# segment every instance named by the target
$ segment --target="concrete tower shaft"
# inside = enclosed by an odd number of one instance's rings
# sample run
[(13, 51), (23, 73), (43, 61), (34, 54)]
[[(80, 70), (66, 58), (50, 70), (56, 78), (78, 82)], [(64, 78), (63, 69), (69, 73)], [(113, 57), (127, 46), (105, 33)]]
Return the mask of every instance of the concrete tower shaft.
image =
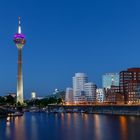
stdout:
[(22, 105), (23, 101), (23, 82), (22, 69), (22, 48), (18, 48), (18, 69), (17, 82), (17, 102), (20, 102)]

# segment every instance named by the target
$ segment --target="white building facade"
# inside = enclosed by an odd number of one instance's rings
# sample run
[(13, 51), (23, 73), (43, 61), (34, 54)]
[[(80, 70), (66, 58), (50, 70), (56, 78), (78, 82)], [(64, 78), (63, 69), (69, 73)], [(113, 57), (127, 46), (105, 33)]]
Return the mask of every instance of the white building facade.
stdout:
[(91, 82), (87, 83), (85, 83), (84, 87), (85, 95), (87, 102), (90, 103), (96, 102), (96, 85)]
[(99, 88), (97, 89), (96, 90), (96, 99), (98, 103), (103, 103), (105, 98), (104, 88), (103, 90), (103, 88)]
[(73, 95), (74, 103), (82, 103), (86, 102), (85, 91), (84, 92), (85, 83), (89, 82), (88, 81), (88, 78), (86, 74), (84, 73), (75, 73), (75, 76), (73, 78)]

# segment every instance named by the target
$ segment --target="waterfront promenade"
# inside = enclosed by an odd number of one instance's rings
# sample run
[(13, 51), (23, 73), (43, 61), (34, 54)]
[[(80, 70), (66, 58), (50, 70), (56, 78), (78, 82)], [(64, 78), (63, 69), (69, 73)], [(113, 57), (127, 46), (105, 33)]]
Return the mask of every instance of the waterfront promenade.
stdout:
[[(46, 106), (46, 109), (37, 107), (37, 110), (33, 110), (36, 112), (40, 112), (57, 113), (79, 113), (96, 114), (106, 114), (123, 115), (133, 115), (140, 116), (140, 105), (125, 105), (109, 104), (111, 105), (105, 104), (95, 104), (85, 105), (79, 104), (81, 105), (58, 105), (53, 104)], [(0, 117), (3, 117), (8, 115), (8, 113), (14, 113), (16, 110), (11, 109), (0, 106)], [(32, 111), (30, 108), (27, 110)]]
[(134, 105), (136, 104), (130, 105), (125, 104), (121, 105), (113, 104), (112, 105), (104, 104), (96, 104), (92, 105), (48, 105), (48, 111), (51, 112), (56, 110), (57, 111), (62, 110), (64, 112), (76, 112), (91, 113), (104, 114), (108, 114), (125, 115), (135, 115), (140, 116), (140, 105)]

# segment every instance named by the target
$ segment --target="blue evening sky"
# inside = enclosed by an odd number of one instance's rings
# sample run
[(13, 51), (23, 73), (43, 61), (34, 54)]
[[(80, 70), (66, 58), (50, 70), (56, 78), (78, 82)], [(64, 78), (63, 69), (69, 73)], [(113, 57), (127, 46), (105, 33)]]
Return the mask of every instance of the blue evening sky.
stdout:
[(17, 21), (19, 14), (22, 19), (22, 32), (27, 36), (27, 42), (23, 50), (23, 63), (24, 91), (25, 97), (30, 97), (31, 91), (36, 91), (38, 96), (44, 96), (51, 93), (55, 88), (64, 89), (67, 87), (72, 86), (72, 77), (75, 72), (84, 72), (88, 74), (89, 80), (95, 82), (100, 88), (102, 81), (102, 75), (107, 72), (117, 72), (132, 67), (140, 67), (140, 2), (133, 0), (59, 0), (1, 0), (0, 5), (0, 94), (3, 95), (9, 92), (16, 92), (17, 59), (17, 50), (13, 42), (13, 36), (17, 29)]

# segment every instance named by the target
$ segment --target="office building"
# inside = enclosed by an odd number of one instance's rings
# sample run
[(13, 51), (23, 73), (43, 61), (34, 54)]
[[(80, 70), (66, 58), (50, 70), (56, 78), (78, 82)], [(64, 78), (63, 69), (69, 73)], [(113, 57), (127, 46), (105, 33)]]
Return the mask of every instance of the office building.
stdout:
[(130, 68), (125, 71), (121, 71), (120, 74), (120, 93), (124, 95), (124, 99), (125, 103), (139, 103), (140, 99), (140, 68)]
[(96, 87), (97, 89), (96, 85), (91, 82), (87, 82), (89, 83), (85, 83), (84, 86), (84, 90), (86, 99), (88, 103), (91, 103), (96, 102)]
[(76, 73), (74, 77), (73, 78), (73, 99), (74, 103), (82, 103), (86, 102), (86, 100), (84, 88), (85, 83), (89, 82), (88, 81), (88, 78), (86, 74), (84, 73)]
[(103, 75), (102, 80), (102, 84), (103, 88), (107, 89), (111, 88), (112, 85), (117, 86), (119, 86), (119, 74), (117, 73), (107, 73)]

